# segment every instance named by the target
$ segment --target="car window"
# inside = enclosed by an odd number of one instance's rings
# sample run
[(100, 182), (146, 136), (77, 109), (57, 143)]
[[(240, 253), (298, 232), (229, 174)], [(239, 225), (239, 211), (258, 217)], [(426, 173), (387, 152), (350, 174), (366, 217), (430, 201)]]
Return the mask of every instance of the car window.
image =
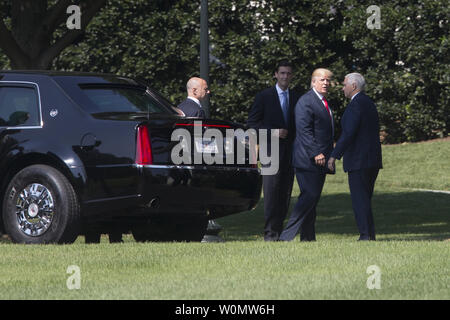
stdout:
[(67, 94), (70, 98), (86, 111), (92, 114), (105, 113), (133, 113), (138, 112), (168, 114), (176, 114), (172, 107), (163, 101), (144, 85), (137, 82), (132, 79), (127, 78), (97, 75), (95, 76), (54, 76), (53, 78), (58, 84)]
[(92, 113), (130, 112), (143, 112), (151, 114), (155, 113), (162, 114), (172, 113), (166, 106), (157, 100), (144, 89), (146, 88), (131, 86), (89, 84), (80, 86), (83, 97), (77, 97), (84, 100), (84, 105)]
[(4, 85), (0, 84), (0, 126), (6, 126), (10, 127), (19, 126), (39, 126), (39, 107), (37, 91), (34, 87), (28, 86), (20, 86)]
[(129, 88), (92, 88), (88, 87), (83, 89), (83, 92), (96, 109), (96, 112), (137, 112), (160, 113), (166, 113), (166, 110), (149, 95), (147, 91)]

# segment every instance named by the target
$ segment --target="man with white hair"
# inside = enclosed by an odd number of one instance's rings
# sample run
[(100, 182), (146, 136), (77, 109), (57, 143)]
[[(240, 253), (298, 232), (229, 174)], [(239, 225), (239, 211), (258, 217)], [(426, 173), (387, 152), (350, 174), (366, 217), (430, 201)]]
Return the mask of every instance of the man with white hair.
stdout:
[(351, 100), (347, 106), (341, 121), (342, 133), (329, 159), (327, 164), (330, 170), (335, 169), (335, 159), (340, 159), (343, 155), (343, 167), (345, 172), (348, 172), (348, 177), (353, 209), (360, 235), (359, 240), (375, 240), (375, 232), (371, 202), (373, 192), (376, 179), (379, 171), (382, 167), (382, 163), (381, 146), (379, 136), (379, 119), (376, 107), (372, 100), (364, 93), (365, 85), (364, 77), (358, 73), (351, 73), (346, 75), (343, 84), (343, 89), (345, 96)]

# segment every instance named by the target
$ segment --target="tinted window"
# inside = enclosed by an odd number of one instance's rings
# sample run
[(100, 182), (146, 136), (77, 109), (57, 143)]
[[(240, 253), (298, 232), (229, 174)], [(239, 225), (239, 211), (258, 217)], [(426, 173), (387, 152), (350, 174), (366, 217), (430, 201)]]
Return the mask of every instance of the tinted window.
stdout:
[(79, 76), (54, 76), (53, 78), (64, 91), (82, 108), (88, 112), (93, 114), (98, 113), (107, 113), (116, 112), (120, 113), (133, 112), (157, 113), (170, 114), (177, 114), (172, 107), (152, 92), (147, 91), (147, 86), (139, 83), (132, 79), (128, 78), (103, 75), (99, 75), (85, 76), (81, 75)]
[(147, 91), (132, 88), (110, 87), (92, 87), (88, 86), (82, 88), (83, 93), (87, 96), (94, 112), (132, 112), (167, 113), (166, 108), (159, 103), (146, 92)]
[(4, 85), (0, 84), (0, 126), (39, 126), (39, 111), (38, 96), (35, 88), (26, 86), (18, 86)]

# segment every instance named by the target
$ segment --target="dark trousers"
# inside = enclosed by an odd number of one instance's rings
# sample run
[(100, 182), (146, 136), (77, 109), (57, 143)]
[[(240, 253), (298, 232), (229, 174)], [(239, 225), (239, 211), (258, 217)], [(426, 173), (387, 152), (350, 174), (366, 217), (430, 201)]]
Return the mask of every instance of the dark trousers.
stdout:
[(283, 223), (288, 211), (290, 202), (294, 176), (294, 171), (291, 165), (289, 149), (284, 155), (281, 151), (280, 163), (278, 172), (274, 175), (264, 175), (263, 178), (264, 206), (264, 216), (265, 220), (264, 233), (264, 239), (267, 241), (277, 241), (283, 228)]
[(297, 202), (290, 216), (286, 226), (281, 235), (279, 240), (289, 241), (293, 240), (300, 231), (300, 240), (305, 241), (315, 241), (315, 231), (316, 207), (319, 201), (325, 180), (326, 174), (322, 173), (305, 171), (296, 168), (296, 176), (300, 189), (300, 194)]
[(367, 168), (369, 169), (364, 169), (348, 172), (348, 179), (352, 202), (353, 209), (355, 218), (360, 235), (360, 240), (375, 240), (375, 231), (371, 201), (375, 183), (379, 170), (378, 168)]

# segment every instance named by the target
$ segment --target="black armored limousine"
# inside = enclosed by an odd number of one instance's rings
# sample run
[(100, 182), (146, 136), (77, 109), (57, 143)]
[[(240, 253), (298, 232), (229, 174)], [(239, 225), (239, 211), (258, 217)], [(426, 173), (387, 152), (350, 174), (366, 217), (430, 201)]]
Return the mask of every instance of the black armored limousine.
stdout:
[[(141, 81), (115, 75), (40, 71), (0, 71), (0, 199), (1, 203), (0, 228), (16, 243), (72, 243), (80, 234), (93, 239), (103, 233), (118, 234), (131, 232), (137, 241), (169, 240), (200, 241), (205, 233), (208, 220), (253, 209), (260, 198), (262, 181), (259, 169), (250, 161), (248, 141), (235, 136), (230, 150), (222, 154), (227, 157), (239, 146), (246, 148), (245, 161), (228, 161), (180, 163), (173, 160), (175, 155), (187, 159), (202, 159), (201, 154), (221, 155), (217, 148), (225, 145), (230, 149), (230, 142), (202, 138), (202, 133), (214, 129), (225, 137), (227, 131), (240, 128), (238, 124), (213, 119), (203, 120), (183, 117), (165, 98)], [(176, 129), (192, 134), (191, 142), (187, 138), (188, 148), (180, 148), (180, 139), (174, 139), (173, 134)]]

